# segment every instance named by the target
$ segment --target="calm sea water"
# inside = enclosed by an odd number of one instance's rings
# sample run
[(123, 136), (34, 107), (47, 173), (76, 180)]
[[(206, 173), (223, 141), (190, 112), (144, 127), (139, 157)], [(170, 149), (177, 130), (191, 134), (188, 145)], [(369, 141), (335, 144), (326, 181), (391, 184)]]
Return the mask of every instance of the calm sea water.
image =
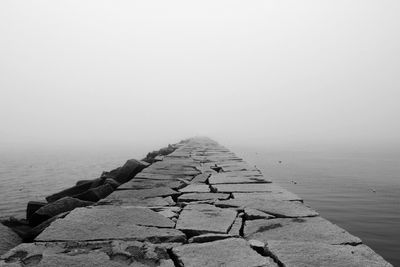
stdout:
[[(358, 153), (326, 151), (322, 152), (298, 151), (285, 151), (255, 148), (229, 147), (244, 159), (260, 168), (266, 176), (270, 177), (277, 183), (304, 198), (306, 203), (319, 211), (321, 215), (361, 238), (363, 242), (396, 266), (400, 266), (400, 153), (382, 153), (368, 152)], [(110, 170), (122, 165), (128, 158), (141, 158), (153, 147), (141, 147), (140, 149), (106, 150), (89, 151), (15, 152), (0, 155), (0, 217), (14, 216), (19, 217), (25, 217), (26, 203), (30, 200), (42, 200), (45, 196), (75, 184), (76, 180), (97, 178), (103, 170)]]

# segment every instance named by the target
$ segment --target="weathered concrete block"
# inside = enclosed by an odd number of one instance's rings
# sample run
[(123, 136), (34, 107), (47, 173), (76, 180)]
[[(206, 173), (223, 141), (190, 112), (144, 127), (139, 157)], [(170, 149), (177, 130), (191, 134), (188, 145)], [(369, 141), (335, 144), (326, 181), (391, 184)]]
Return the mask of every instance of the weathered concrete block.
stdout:
[(176, 255), (177, 259), (181, 266), (190, 267), (199, 267), (197, 266), (212, 267), (221, 266), (240, 267), (247, 266), (245, 267), (271, 266), (278, 267), (271, 258), (261, 256), (251, 248), (245, 240), (237, 238), (226, 239), (217, 241), (198, 244), (194, 243), (173, 248), (172, 250), (174, 255)]

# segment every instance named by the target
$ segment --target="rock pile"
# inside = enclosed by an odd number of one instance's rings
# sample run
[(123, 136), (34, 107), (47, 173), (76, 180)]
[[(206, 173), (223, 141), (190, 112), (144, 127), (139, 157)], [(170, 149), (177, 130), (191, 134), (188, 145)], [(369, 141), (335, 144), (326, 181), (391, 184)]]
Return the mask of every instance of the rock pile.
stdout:
[[(140, 162), (129, 161), (123, 167), (103, 174), (99, 179), (79, 182), (74, 188), (63, 191), (48, 197), (49, 204), (31, 203), (29, 213), (33, 225), (51, 220), (35, 238), (33, 243), (24, 243), (10, 250), (1, 257), (0, 266), (212, 266), (392, 266), (363, 244), (360, 239), (322, 218), (296, 195), (272, 183), (255, 168), (249, 165), (233, 153), (208, 138), (192, 138), (174, 146), (175, 150), (159, 155), (150, 152), (147, 160), (153, 164), (144, 169)], [(140, 173), (136, 168), (143, 169)]]

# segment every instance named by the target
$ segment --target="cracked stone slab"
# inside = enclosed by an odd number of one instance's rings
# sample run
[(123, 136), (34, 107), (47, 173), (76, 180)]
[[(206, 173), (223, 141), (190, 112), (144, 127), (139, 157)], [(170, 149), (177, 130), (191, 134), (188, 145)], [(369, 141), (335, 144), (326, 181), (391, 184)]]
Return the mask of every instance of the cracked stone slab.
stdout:
[(185, 187), (178, 190), (183, 193), (199, 193), (210, 192), (210, 190), (209, 185), (205, 184), (190, 184)]
[(30, 243), (22, 244), (1, 257), (0, 262), (0, 266), (81, 266), (94, 266), (98, 267), (107, 266), (115, 267), (120, 266), (154, 266), (174, 267), (174, 263), (169, 257), (167, 249), (172, 249), (174, 246), (181, 245), (176, 243), (156, 244), (144, 243), (136, 241), (96, 241), (94, 242), (76, 242)]
[(175, 180), (170, 180), (164, 179), (166, 180), (146, 179), (139, 179), (135, 178), (130, 181), (118, 187), (119, 190), (123, 190), (127, 189), (132, 190), (145, 189), (149, 189), (157, 187), (167, 187), (173, 189), (178, 189), (183, 187), (187, 184), (183, 182), (184, 181), (173, 179)]
[(238, 184), (257, 183), (271, 183), (271, 181), (262, 176), (243, 176), (237, 175), (235, 172), (235, 175), (230, 174), (230, 172), (224, 172), (220, 173), (212, 174), (210, 178), (209, 179), (209, 183), (212, 184)]
[(182, 194), (182, 195), (178, 197), (178, 201), (181, 202), (204, 201), (209, 200), (211, 201), (224, 200), (225, 200), (229, 198), (230, 196), (229, 194), (221, 193), (210, 193), (206, 192), (208, 193), (190, 193)]
[(235, 220), (237, 213), (235, 210), (218, 208), (212, 205), (206, 204), (194, 204), (192, 205), (188, 205), (181, 211), (180, 215), (176, 224), (176, 229), (181, 230), (188, 233), (192, 235), (196, 235), (208, 233), (221, 233), (226, 234)]
[(265, 257), (262, 256), (252, 249), (250, 247), (247, 241), (239, 238), (230, 238), (227, 239), (204, 243), (196, 243), (175, 247), (172, 250), (173, 254), (176, 255), (177, 260), (182, 266), (189, 267), (196, 267), (200, 266), (209, 267), (223, 266), (238, 267), (256, 267), (265, 266), (267, 267), (271, 266), (278, 267), (271, 258)]
[(304, 203), (289, 201), (269, 200), (261, 199), (229, 199), (215, 202), (215, 205), (219, 207), (228, 207), (242, 209), (249, 208), (253, 209), (273, 215), (276, 217), (292, 218), (303, 217), (311, 217), (320, 215), (316, 211), (303, 204)]
[(335, 245), (313, 242), (302, 242), (282, 241), (270, 240), (267, 245), (267, 250), (276, 257), (287, 267), (317, 267), (321, 266), (340, 267), (345, 266), (358, 267), (362, 267), (366, 266), (371, 267), (388, 267), (392, 266), (370, 248), (364, 245), (351, 246), (349, 245)]
[(218, 192), (242, 193), (268, 192), (275, 193), (283, 191), (288, 191), (277, 185), (268, 183), (262, 184), (248, 183), (246, 184), (218, 184), (212, 185), (212, 189), (213, 188)]
[(300, 241), (305, 242), (315, 242), (326, 243), (335, 245), (340, 244), (359, 244), (362, 242), (359, 238), (352, 235), (343, 229), (332, 223), (320, 217), (312, 217), (308, 218), (297, 218), (291, 219), (283, 218), (264, 220), (254, 220), (246, 221), (244, 228), (244, 237), (247, 239), (255, 239), (267, 243), (271, 240)]
[(182, 208), (178, 207), (174, 206), (176, 207), (155, 207), (151, 209), (154, 211), (155, 211), (160, 214), (166, 217), (171, 219), (172, 218), (176, 218), (178, 217), (180, 212)]
[(155, 187), (155, 188), (136, 190), (117, 190), (115, 191), (107, 197), (104, 199), (109, 200), (128, 200), (131, 198), (144, 199), (149, 198), (160, 197), (164, 197), (177, 195), (180, 193), (168, 187)]

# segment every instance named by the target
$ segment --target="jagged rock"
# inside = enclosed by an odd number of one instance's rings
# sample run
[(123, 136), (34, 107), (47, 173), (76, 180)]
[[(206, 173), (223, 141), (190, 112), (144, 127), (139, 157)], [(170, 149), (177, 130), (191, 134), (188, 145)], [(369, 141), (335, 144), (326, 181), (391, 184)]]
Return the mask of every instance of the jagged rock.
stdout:
[(302, 203), (298, 202), (286, 201), (273, 200), (255, 199), (230, 199), (228, 200), (218, 201), (214, 204), (219, 207), (233, 207), (241, 209), (248, 208), (254, 209), (273, 215), (277, 217), (294, 218), (299, 217), (307, 217), (318, 216), (318, 213)]
[(208, 185), (206, 184), (190, 184), (185, 187), (178, 190), (183, 193), (199, 193), (210, 192), (210, 189)]
[(244, 228), (244, 237), (247, 239), (255, 239), (267, 243), (271, 240), (277, 240), (313, 242), (318, 242), (332, 244), (360, 244), (361, 240), (339, 227), (320, 217), (311, 217), (309, 218), (279, 219), (259, 220), (254, 220), (246, 221)]
[(93, 204), (95, 202), (84, 201), (77, 199), (69, 197), (65, 197), (53, 202), (48, 204), (38, 209), (35, 213), (30, 216), (29, 221), (30, 225), (35, 226), (61, 213), (67, 212), (79, 207), (83, 207), (88, 206)]
[(72, 196), (75, 198), (86, 201), (96, 202), (106, 197), (111, 194), (114, 190), (113, 186), (112, 186), (109, 184), (104, 184), (95, 188), (92, 188), (80, 194)]
[(187, 205), (182, 211), (179, 217), (175, 228), (181, 230), (191, 235), (197, 235), (207, 233), (227, 233), (235, 219), (238, 212), (228, 209), (221, 209), (216, 207), (212, 205), (204, 204), (195, 204), (193, 205)]
[(120, 184), (127, 182), (133, 178), (138, 173), (143, 170), (146, 166), (140, 161), (134, 159), (130, 159), (121, 167), (104, 174), (103, 177), (106, 178), (112, 178)]
[(7, 251), (21, 243), (22, 243), (22, 239), (13, 231), (9, 228), (0, 223), (0, 255), (1, 255)]
[(31, 201), (29, 201), (27, 205), (26, 212), (26, 218), (29, 222), (31, 216), (39, 209), (44, 206), (48, 204), (47, 202)]
[[(83, 182), (79, 185), (74, 186), (70, 188), (68, 188), (59, 192), (46, 197), (47, 202), (53, 202), (59, 199), (67, 196), (72, 197), (83, 193), (91, 189), (94, 182), (94, 180), (90, 180), (86, 182)], [(97, 184), (101, 184), (102, 183), (100, 182), (105, 180), (101, 178), (97, 178), (95, 183)]]
[(248, 267), (271, 266), (278, 267), (271, 258), (261, 256), (257, 252), (250, 248), (249, 244), (245, 240), (237, 238), (230, 238), (227, 239), (204, 243), (196, 243), (175, 247), (172, 250), (173, 254), (177, 256), (177, 260), (182, 266), (189, 267), (196, 267), (201, 266), (205, 267), (218, 266), (242, 267), (244, 266)]
[(118, 188), (121, 184), (117, 182), (117, 181), (112, 178), (106, 178), (104, 182), (104, 184), (108, 184), (112, 186), (114, 190)]
[(153, 173), (146, 170), (147, 172), (141, 172), (134, 178), (141, 179), (161, 180), (176, 180), (178, 179), (187, 180), (189, 181), (193, 179), (193, 176), (191, 175), (177, 174), (167, 174), (161, 171), (157, 173)]
[(229, 198), (230, 196), (229, 194), (219, 193), (186, 193), (188, 194), (184, 194), (178, 197), (178, 201), (183, 202), (202, 201), (210, 200), (212, 201), (221, 200), (225, 200)]
[(351, 246), (349, 245), (333, 245), (315, 242), (301, 242), (285, 241), (269, 240), (267, 246), (267, 250), (275, 256), (287, 267), (317, 267), (321, 266), (340, 267), (345, 266), (358, 267), (362, 267), (366, 266), (371, 267), (391, 267), (392, 265), (386, 262), (382, 257), (378, 255), (371, 249), (364, 245)]

